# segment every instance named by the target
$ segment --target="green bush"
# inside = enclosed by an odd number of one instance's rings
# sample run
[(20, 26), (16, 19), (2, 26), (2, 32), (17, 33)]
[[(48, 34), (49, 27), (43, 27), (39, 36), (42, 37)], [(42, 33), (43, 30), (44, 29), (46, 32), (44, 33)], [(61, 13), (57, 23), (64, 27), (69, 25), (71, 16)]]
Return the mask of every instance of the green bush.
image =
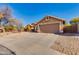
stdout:
[(79, 18), (73, 18), (70, 22), (70, 24), (74, 24), (79, 22)]
[(4, 26), (6, 32), (7, 31), (16, 31), (17, 30), (17, 26)]

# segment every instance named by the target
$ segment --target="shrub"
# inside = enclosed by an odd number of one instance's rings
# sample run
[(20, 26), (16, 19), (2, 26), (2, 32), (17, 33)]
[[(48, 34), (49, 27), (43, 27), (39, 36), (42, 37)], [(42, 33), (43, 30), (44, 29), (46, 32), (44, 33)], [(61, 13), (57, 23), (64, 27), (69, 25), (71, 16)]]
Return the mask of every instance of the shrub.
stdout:
[(79, 23), (79, 17), (77, 18), (73, 18), (70, 22), (70, 24)]

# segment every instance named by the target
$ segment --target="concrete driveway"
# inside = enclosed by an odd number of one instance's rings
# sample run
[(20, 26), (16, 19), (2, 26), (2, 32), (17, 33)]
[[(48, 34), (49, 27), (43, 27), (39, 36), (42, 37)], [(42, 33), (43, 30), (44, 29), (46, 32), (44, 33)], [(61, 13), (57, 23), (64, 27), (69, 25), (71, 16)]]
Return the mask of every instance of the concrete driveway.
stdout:
[[(53, 34), (39, 33), (34, 33), (24, 32), (20, 32), (22, 33), (17, 33), (6, 35), (2, 37), (1, 35), (0, 40), (0, 45), (4, 46), (10, 50), (14, 53), (18, 55), (51, 55), (54, 54), (52, 55), (59, 54), (63, 54), (61, 53), (50, 48), (50, 47), (54, 42), (54, 41), (58, 39), (58, 35)], [(11, 52), (10, 53), (6, 51), (4, 52), (5, 51), (3, 50), (0, 51), (4, 51), (2, 52), (0, 53), (3, 54), (10, 54)]]

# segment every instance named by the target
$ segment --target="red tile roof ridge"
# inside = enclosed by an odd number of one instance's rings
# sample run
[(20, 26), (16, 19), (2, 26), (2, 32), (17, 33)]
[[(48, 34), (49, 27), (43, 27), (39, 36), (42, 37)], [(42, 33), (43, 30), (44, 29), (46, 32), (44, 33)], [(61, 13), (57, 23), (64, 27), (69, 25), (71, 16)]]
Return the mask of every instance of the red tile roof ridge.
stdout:
[(45, 17), (40, 20), (41, 21), (36, 22), (36, 24), (40, 23), (42, 21), (47, 17), (57, 18), (55, 19), (62, 21), (66, 21), (64, 19), (54, 16), (45, 16)]

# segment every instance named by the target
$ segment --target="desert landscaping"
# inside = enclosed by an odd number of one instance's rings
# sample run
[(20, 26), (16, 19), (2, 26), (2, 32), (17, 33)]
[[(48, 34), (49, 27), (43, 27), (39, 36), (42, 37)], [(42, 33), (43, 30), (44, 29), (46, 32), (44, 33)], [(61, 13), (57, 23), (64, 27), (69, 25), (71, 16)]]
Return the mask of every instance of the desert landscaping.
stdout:
[[(6, 32), (8, 33), (0, 33), (0, 45), (5, 47), (9, 49), (10, 50), (5, 49), (2, 47), (0, 47), (0, 52), (1, 56), (3, 54), (9, 55), (8, 54), (10, 55), (11, 54), (14, 53), (12, 54), (21, 55), (63, 55), (61, 54), (65, 55), (67, 54), (68, 55), (75, 55), (79, 54), (79, 49), (78, 44), (79, 46), (78, 34), (68, 34), (70, 33), (61, 35), (54, 34), (44, 33), (39, 33), (25, 32), (16, 33), (12, 33), (8, 32), (10, 33)], [(11, 50), (13, 52), (11, 53)]]
[[(57, 17), (52, 14), (53, 15), (49, 14), (51, 13), (53, 9), (51, 9), (51, 12), (50, 13), (46, 15), (42, 15), (42, 13), (41, 14), (39, 15), (36, 15), (39, 13), (34, 14), (37, 10), (34, 12), (35, 11), (31, 9), (29, 10), (26, 6), (30, 6), (31, 5), (25, 4), (19, 4), (21, 5), (17, 4), (17, 5), (15, 4), (13, 5), (9, 4), (10, 6), (7, 6), (9, 5), (4, 6), (4, 8), (1, 8), (0, 11), (0, 55), (79, 55), (79, 17), (74, 17), (74, 19), (71, 15), (70, 19), (71, 17), (72, 19), (69, 20), (69, 19), (64, 19), (57, 16)], [(9, 7), (11, 6), (13, 7), (16, 5), (17, 7), (13, 8)], [(35, 8), (39, 10), (38, 12), (41, 10), (36, 7)], [(32, 10), (33, 14), (29, 14)], [(44, 12), (43, 14), (45, 14), (48, 12)], [(25, 6), (25, 7), (26, 8), (22, 7), (23, 6)], [(46, 9), (44, 10), (47, 10), (47, 6)], [(20, 6), (19, 9), (18, 6), (19, 6)], [(50, 9), (49, 6), (48, 9)], [(43, 9), (42, 7), (41, 11)], [(18, 11), (19, 14), (17, 14)], [(22, 15), (21, 17), (20, 15), (22, 14)], [(63, 13), (62, 16), (64, 16)], [(17, 16), (19, 15), (20, 16), (20, 17)], [(41, 17), (40, 19), (40, 15), (41, 15)], [(52, 7), (51, 4), (50, 6)], [(40, 6), (39, 4), (38, 6)], [(41, 6), (43, 6), (42, 4)], [(69, 14), (68, 12), (67, 14)], [(25, 9), (22, 9), (23, 8)], [(63, 9), (62, 10), (63, 12)], [(29, 11), (26, 11), (27, 10)], [(14, 15), (15, 14), (17, 15)], [(60, 17), (60, 14), (59, 15)]]
[(51, 48), (66, 54), (71, 55), (78, 55), (79, 53), (79, 36), (76, 35), (79, 35), (79, 34), (73, 34), (75, 35), (71, 34), (73, 36), (60, 36), (58, 40), (56, 40), (52, 46), (51, 47)]

